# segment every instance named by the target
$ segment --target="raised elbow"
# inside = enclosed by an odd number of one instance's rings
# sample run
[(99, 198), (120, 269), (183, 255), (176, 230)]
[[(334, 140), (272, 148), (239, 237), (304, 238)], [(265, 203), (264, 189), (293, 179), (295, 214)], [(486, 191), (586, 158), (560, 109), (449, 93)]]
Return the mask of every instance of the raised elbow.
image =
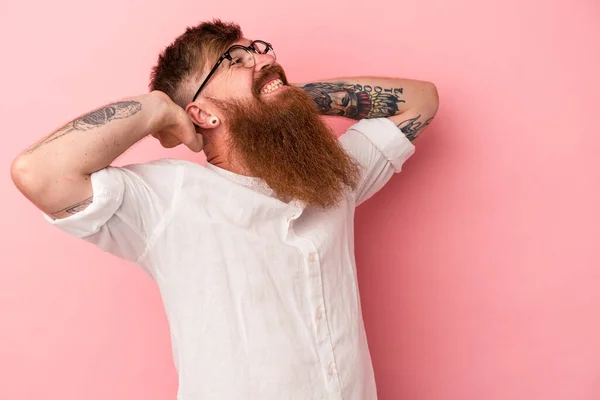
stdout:
[(27, 197), (31, 199), (41, 192), (43, 190), (44, 184), (36, 167), (34, 162), (26, 156), (20, 154), (13, 162), (11, 166), (11, 178), (16, 187)]
[(438, 110), (439, 106), (439, 96), (437, 88), (434, 83), (430, 82), (428, 82), (428, 105), (430, 108), (432, 117), (433, 116), (435, 116)]

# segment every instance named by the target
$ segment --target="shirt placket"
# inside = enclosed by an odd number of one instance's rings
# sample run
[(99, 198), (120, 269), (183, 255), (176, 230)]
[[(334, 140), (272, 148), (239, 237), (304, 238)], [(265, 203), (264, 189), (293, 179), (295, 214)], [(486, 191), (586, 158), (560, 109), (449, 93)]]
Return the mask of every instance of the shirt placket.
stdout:
[(321, 270), (321, 262), (318, 253), (311, 242), (309, 242), (311, 248), (307, 249), (306, 262), (308, 275), (311, 282), (310, 288), (311, 294), (311, 302), (314, 306), (314, 315), (318, 348), (322, 364), (323, 372), (328, 383), (336, 393), (341, 393), (341, 388), (334, 356), (333, 345), (327, 317), (323, 293), (322, 277)]
[(309, 283), (308, 288), (309, 304), (311, 304), (314, 321), (317, 349), (321, 363), (321, 369), (326, 382), (331, 392), (336, 394), (336, 398), (341, 398), (341, 385), (334, 356), (333, 345), (325, 305), (322, 279), (321, 262), (317, 249), (314, 243), (307, 239), (296, 235), (293, 231), (294, 218), (288, 221), (290, 231), (297, 239), (296, 243), (303, 255), (305, 270)]

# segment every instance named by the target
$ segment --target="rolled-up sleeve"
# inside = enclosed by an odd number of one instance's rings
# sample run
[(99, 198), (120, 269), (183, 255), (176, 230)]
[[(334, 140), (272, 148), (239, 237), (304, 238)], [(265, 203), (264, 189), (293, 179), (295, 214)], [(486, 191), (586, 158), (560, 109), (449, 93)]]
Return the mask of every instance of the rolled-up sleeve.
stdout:
[(81, 238), (97, 233), (108, 221), (116, 212), (122, 204), (124, 192), (124, 182), (120, 173), (116, 172), (114, 168), (109, 167), (96, 172), (91, 175), (91, 180), (93, 191), (93, 201), (88, 207), (81, 211), (68, 217), (60, 219), (54, 219), (43, 212), (44, 218), (51, 224), (71, 235), (76, 237)]
[(394, 173), (400, 172), (404, 163), (415, 152), (415, 147), (393, 122), (386, 118), (376, 118), (372, 119), (364, 119), (351, 126), (344, 135), (340, 136), (340, 141), (345, 150), (361, 165), (361, 179), (356, 192), (356, 206), (368, 199), (378, 191), (390, 180)]
[(181, 180), (180, 170), (177, 165), (165, 159), (148, 163), (130, 165), (122, 167), (108, 167), (92, 174), (93, 201), (87, 208), (66, 218), (54, 219), (44, 213), (44, 218), (50, 223), (68, 234), (89, 242), (103, 250), (124, 259), (137, 263), (140, 257), (145, 254), (150, 238), (154, 235), (174, 201), (174, 196), (178, 193)]

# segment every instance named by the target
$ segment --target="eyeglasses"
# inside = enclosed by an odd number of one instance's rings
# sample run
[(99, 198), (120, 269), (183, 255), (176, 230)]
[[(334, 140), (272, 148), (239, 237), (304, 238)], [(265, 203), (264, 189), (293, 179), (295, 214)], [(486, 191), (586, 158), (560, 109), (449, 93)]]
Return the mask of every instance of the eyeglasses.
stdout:
[(194, 102), (208, 81), (225, 59), (229, 60), (231, 67), (253, 68), (256, 63), (253, 53), (271, 55), (276, 61), (276, 56), (271, 44), (261, 40), (254, 40), (249, 46), (235, 45), (232, 46), (224, 53), (221, 56), (209, 73), (204, 81), (194, 96), (191, 102)]

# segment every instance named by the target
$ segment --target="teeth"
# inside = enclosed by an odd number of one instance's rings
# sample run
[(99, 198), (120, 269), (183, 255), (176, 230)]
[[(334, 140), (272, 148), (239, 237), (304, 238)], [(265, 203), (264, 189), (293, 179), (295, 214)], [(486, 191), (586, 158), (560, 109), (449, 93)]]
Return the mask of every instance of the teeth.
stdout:
[(283, 86), (283, 82), (279, 79), (276, 79), (263, 87), (260, 92), (263, 94), (265, 94), (273, 91)]

